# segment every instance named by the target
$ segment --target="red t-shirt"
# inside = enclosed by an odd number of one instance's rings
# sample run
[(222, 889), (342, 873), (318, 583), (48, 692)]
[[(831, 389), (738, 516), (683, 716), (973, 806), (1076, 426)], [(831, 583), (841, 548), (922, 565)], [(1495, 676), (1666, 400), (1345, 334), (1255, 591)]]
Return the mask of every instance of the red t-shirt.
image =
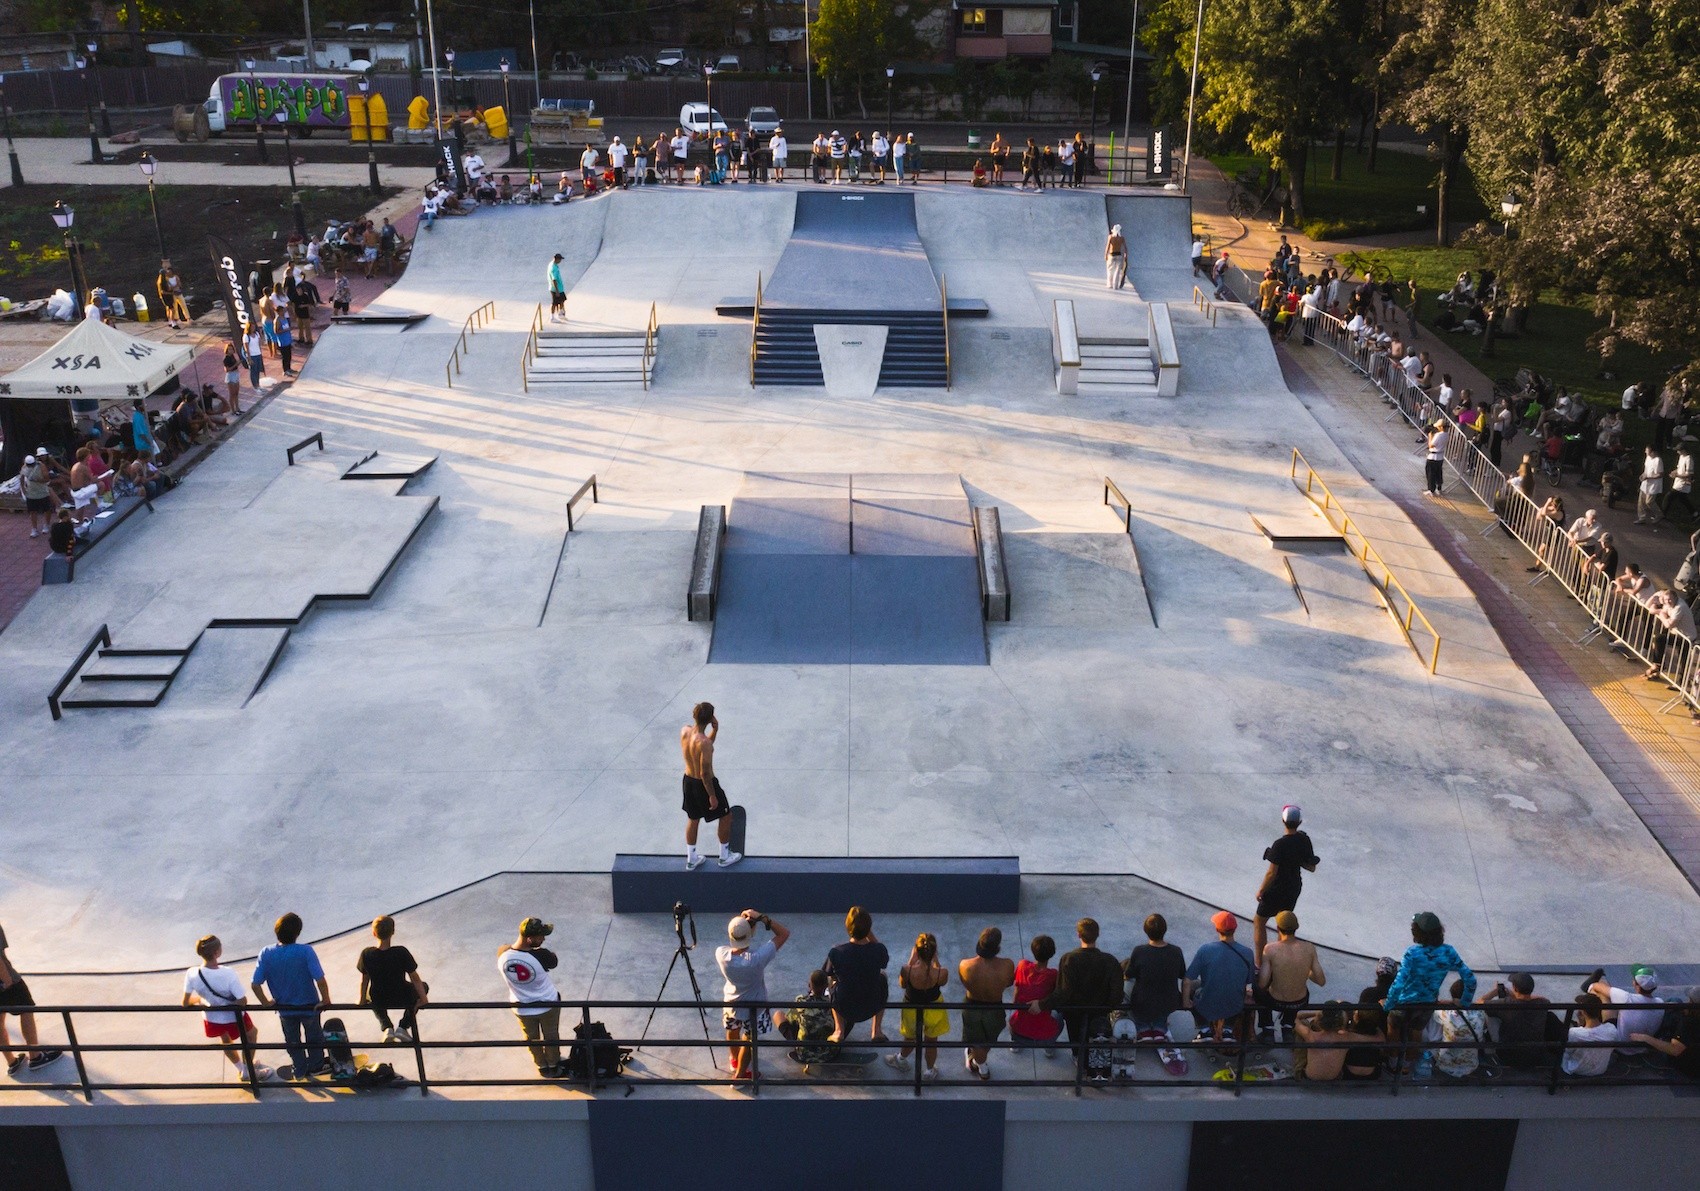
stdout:
[[(1059, 976), (1058, 969), (1041, 966), (1029, 959), (1023, 959), (1017, 964), (1015, 972), (1014, 1003), (1024, 1006), (1047, 997), (1055, 990)], [(1050, 1011), (1034, 1014), (1024, 1008), (1011, 1012), (1010, 1029), (1012, 1036), (1037, 1041), (1052, 1041), (1060, 1034), (1060, 1023)]]

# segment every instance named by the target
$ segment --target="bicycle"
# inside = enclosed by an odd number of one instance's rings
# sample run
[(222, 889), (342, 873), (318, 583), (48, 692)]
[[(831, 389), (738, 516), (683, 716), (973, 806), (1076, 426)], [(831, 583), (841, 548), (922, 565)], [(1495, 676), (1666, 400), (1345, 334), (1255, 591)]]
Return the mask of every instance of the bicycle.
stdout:
[(1277, 179), (1272, 182), (1268, 190), (1260, 196), (1255, 192), (1259, 177), (1258, 171), (1246, 171), (1236, 177), (1234, 190), (1227, 203), (1228, 214), (1238, 220), (1243, 221), (1270, 208), (1272, 202), (1277, 214), (1286, 201), (1286, 192)]
[(1344, 276), (1349, 278), (1355, 273), (1361, 274), (1378, 285), (1383, 285), (1392, 281), (1392, 273), (1388, 267), (1380, 263), (1371, 255), (1356, 251), (1351, 251), (1339, 256), (1339, 263), (1345, 271)]

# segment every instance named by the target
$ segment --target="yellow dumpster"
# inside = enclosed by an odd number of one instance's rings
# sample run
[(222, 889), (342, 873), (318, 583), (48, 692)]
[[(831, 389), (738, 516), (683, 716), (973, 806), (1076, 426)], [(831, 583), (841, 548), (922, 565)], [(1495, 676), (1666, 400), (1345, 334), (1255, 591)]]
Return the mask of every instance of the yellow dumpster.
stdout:
[(509, 123), (507, 114), (501, 106), (494, 106), (485, 109), (484, 116), (485, 125), (491, 138), (495, 140), (505, 140), (509, 130)]
[(373, 141), (386, 141), (390, 139), (389, 119), (386, 102), (382, 95), (374, 92), (369, 98), (369, 110), (371, 137)]
[(347, 98), (350, 121), (350, 134), (352, 142), (363, 142), (368, 139), (367, 116), (367, 100), (363, 94), (355, 93)]
[(413, 131), (420, 131), (430, 126), (430, 104), (423, 96), (415, 96), (408, 105), (408, 130)]

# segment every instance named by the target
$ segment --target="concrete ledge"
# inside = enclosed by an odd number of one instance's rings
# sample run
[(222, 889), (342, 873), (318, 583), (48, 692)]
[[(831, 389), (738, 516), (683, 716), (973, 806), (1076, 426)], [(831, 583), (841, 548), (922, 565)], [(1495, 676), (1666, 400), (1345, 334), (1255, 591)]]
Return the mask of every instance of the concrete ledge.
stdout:
[(694, 872), (685, 872), (683, 855), (618, 854), (611, 872), (615, 913), (669, 913), (677, 900), (699, 911), (733, 912), (752, 905), (778, 913), (841, 913), (857, 903), (876, 913), (1017, 913), (1020, 900), (1019, 857), (954, 858), (780, 857), (747, 858), (730, 869), (720, 870), (710, 850), (710, 858)]

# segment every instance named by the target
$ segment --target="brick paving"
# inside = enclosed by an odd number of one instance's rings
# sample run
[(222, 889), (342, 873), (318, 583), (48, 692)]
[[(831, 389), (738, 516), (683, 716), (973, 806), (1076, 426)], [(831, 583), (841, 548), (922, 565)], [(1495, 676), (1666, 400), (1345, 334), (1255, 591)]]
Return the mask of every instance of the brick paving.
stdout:
[[(30, 539), (26, 513), (0, 513), (0, 632), (17, 615), (40, 587), (41, 561), (48, 551), (44, 538)], [(185, 373), (190, 384), (209, 382), (222, 389), (222, 358), (227, 329), (222, 311), (199, 318), (189, 328), (172, 333), (163, 323), (122, 325), (125, 331), (172, 343), (193, 343), (197, 353)], [(386, 276), (381, 270), (370, 280), (357, 269), (349, 273), (351, 309), (357, 311), (381, 297), (402, 275)], [(400, 205), (413, 201), (405, 196), (380, 206), (374, 219), (388, 213), (398, 230), (410, 239), (416, 234), (419, 212), (416, 206), (397, 214)], [(244, 373), (243, 412), (255, 410), (289, 387), (287, 378), (257, 399), (247, 387)], [(314, 340), (329, 327), (329, 286), (320, 283), (324, 305), (318, 312), (313, 325)], [(311, 356), (312, 348), (296, 344), (293, 362), (298, 372)], [(151, 400), (149, 408), (166, 409), (175, 400), (176, 394)], [(280, 378), (278, 360), (267, 358), (267, 373), (274, 381)], [(232, 426), (209, 446), (209, 451), (237, 428)], [(25, 358), (33, 358), (41, 348), (30, 349)], [(195, 452), (190, 467), (206, 452)]]

